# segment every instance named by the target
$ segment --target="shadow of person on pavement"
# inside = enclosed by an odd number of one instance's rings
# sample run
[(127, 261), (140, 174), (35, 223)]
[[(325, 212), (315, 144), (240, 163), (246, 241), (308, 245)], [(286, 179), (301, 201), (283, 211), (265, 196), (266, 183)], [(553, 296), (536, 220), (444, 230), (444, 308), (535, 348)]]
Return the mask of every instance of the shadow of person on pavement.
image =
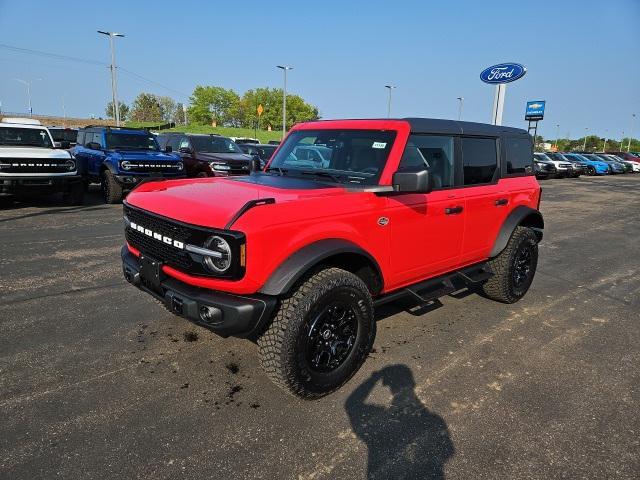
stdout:
[[(368, 451), (367, 479), (444, 479), (444, 465), (453, 455), (455, 450), (445, 421), (438, 415), (428, 410), (414, 393), (415, 383), (411, 370), (405, 365), (392, 365), (374, 373), (351, 394), (344, 404), (354, 432), (367, 445)], [(379, 381), (391, 391), (393, 397), (389, 406), (367, 403), (368, 396)]]

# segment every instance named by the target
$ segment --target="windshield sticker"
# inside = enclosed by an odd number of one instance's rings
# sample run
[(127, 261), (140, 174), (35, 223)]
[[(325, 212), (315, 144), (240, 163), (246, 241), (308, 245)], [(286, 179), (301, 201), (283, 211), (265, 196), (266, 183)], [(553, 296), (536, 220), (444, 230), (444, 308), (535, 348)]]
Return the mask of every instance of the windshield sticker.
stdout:
[(385, 142), (374, 142), (372, 146), (372, 148), (377, 149), (382, 149), (386, 148), (387, 143)]

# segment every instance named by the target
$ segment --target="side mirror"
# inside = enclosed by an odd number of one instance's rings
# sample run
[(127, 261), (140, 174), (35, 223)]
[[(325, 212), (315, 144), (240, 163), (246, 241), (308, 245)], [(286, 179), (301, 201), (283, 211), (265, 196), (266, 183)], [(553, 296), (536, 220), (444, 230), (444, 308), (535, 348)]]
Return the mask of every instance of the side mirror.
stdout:
[(89, 149), (96, 150), (100, 150), (102, 149), (100, 144), (96, 142), (90, 142), (86, 144), (86, 147)]
[(192, 154), (193, 152), (191, 148), (189, 147), (180, 147), (179, 150), (180, 153), (187, 154)]
[(70, 142), (68, 141), (63, 141), (59, 142), (59, 148), (64, 149), (69, 149), (70, 147)]
[(260, 159), (256, 156), (254, 156), (250, 161), (250, 171), (253, 172), (259, 171), (262, 169)]
[(170, 153), (174, 150), (172, 150), (172, 146), (170, 145), (166, 145), (164, 149), (164, 152), (166, 153)]
[(428, 170), (422, 169), (421, 170), (409, 171), (398, 171), (393, 174), (392, 181), (394, 191), (406, 193), (429, 193), (432, 189), (431, 177)]

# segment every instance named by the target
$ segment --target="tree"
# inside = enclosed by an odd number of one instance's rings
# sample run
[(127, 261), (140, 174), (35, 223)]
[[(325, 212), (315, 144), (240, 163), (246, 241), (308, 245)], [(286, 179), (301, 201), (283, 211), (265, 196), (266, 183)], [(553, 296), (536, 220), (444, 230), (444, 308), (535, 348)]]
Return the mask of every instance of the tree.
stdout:
[[(249, 90), (243, 95), (242, 100), (245, 112), (247, 112), (243, 126), (248, 127), (252, 127), (257, 118), (257, 114), (256, 110), (258, 105), (262, 105), (264, 110), (260, 120), (261, 127), (266, 128), (269, 124), (273, 128), (282, 129), (282, 104), (283, 90), (274, 88), (258, 88), (254, 90)], [(297, 95), (287, 94), (287, 129), (297, 123), (306, 121), (317, 120), (319, 116), (318, 108), (306, 102), (303, 98)]]
[(185, 120), (184, 111), (184, 106), (181, 102), (177, 103), (174, 110), (173, 115), (170, 120), (170, 121), (175, 123), (178, 124), (183, 124)]
[(215, 86), (196, 86), (190, 99), (191, 105), (188, 110), (190, 120), (195, 123), (202, 124), (210, 124), (213, 120), (219, 125), (223, 125), (228, 122), (237, 121), (237, 118), (233, 118), (231, 114), (234, 110), (238, 110), (238, 103), (241, 101), (239, 95), (233, 90)]
[(163, 120), (163, 116), (162, 107), (157, 96), (152, 94), (143, 92), (138, 95), (132, 103), (130, 119), (136, 121), (157, 121), (159, 122)]
[(162, 120), (166, 122), (172, 122), (175, 115), (176, 106), (176, 102), (171, 98), (166, 96), (156, 96), (157, 99), (160, 106), (161, 112)]
[[(119, 106), (120, 120), (126, 120), (128, 116), (129, 112), (129, 108), (124, 102), (118, 101)], [(115, 119), (115, 113), (113, 107), (113, 101), (109, 101), (105, 109), (105, 112), (107, 117)]]

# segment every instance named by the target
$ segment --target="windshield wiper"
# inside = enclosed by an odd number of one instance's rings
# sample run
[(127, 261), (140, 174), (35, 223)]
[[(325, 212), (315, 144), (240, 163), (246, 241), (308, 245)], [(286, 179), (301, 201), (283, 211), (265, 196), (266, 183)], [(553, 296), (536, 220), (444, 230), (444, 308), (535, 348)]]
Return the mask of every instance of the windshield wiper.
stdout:
[(275, 167), (270, 167), (265, 170), (267, 172), (273, 171), (277, 171), (278, 172), (280, 176), (285, 176), (288, 171), (287, 169), (284, 169), (280, 167), (277, 167), (273, 166)]
[(303, 175), (310, 175), (324, 177), (329, 178), (335, 182), (336, 183), (342, 183), (340, 179), (341, 177), (337, 175), (325, 171), (319, 170), (304, 170), (300, 172)]

